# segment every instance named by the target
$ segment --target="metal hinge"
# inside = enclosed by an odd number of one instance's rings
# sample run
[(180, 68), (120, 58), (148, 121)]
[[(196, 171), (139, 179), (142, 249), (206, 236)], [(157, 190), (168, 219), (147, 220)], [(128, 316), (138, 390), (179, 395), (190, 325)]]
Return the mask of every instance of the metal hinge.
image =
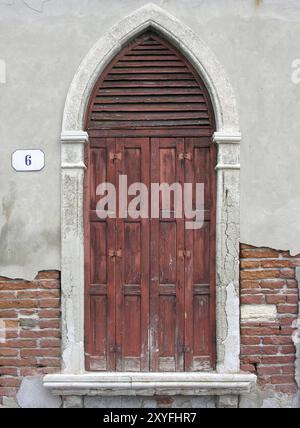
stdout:
[(121, 347), (116, 345), (112, 345), (111, 347), (110, 345), (110, 352), (115, 353), (121, 353)]
[(122, 255), (122, 250), (109, 250), (109, 257), (121, 257)]
[(192, 155), (189, 153), (180, 153), (178, 154), (178, 158), (179, 160), (183, 160), (185, 159), (190, 160), (192, 159)]
[(178, 353), (182, 353), (181, 354), (190, 352), (191, 350), (191, 348), (187, 346), (185, 346), (181, 344), (180, 343), (177, 347), (177, 349)]
[(109, 160), (113, 161), (116, 160), (120, 160), (122, 159), (122, 155), (121, 152), (117, 153), (110, 152), (109, 155)]
[(178, 257), (181, 258), (189, 258), (191, 255), (191, 251), (189, 250), (179, 250), (178, 253)]

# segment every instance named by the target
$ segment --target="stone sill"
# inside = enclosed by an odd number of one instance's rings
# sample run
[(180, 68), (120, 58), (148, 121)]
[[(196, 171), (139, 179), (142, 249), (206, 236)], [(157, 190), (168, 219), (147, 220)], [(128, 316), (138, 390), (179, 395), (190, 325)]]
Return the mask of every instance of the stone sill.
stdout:
[(174, 373), (168, 372), (161, 373), (113, 372), (87, 372), (82, 374), (50, 374), (45, 376), (43, 380), (44, 386), (56, 395), (121, 396), (119, 395), (134, 396), (177, 395), (217, 395), (240, 394), (248, 393), (256, 382), (256, 376), (252, 374), (242, 373), (231, 374), (223, 373)]

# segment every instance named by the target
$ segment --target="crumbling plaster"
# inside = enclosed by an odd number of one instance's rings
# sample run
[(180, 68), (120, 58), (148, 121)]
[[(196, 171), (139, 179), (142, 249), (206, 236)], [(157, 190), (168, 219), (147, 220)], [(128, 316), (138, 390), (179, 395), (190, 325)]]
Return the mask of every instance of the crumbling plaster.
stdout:
[[(3, 154), (8, 161), (0, 173), (2, 201), (2, 211), (0, 215), (1, 239), (1, 275), (32, 279), (39, 269), (60, 269), (59, 242), (60, 221), (59, 216), (59, 123), (68, 84), (82, 56), (90, 48), (92, 38), (106, 32), (112, 23), (145, 2), (130, 0), (120, 8), (120, 1), (102, 1), (101, 9), (97, 0), (88, 2), (91, 9), (87, 12), (82, 2), (72, 1), (72, 8), (64, 2), (50, 1), (34, 7), (39, 14), (38, 20), (27, 12), (18, 10), (15, 1), (0, 2), (3, 36), (2, 41), (19, 60), (19, 64), (15, 64), (3, 48), (10, 66), (6, 86), (0, 86), (4, 93), (0, 107), (6, 106), (0, 138), (6, 142)], [(254, 11), (253, 2), (220, 1), (217, 8), (212, 6), (212, 2), (205, 0), (201, 3), (189, 1), (190, 8), (175, 0), (172, 4), (168, 2), (158, 2), (166, 9), (187, 22), (214, 50), (227, 70), (236, 92), (243, 133), (242, 160), (242, 175), (241, 240), (250, 244), (291, 250), (293, 254), (300, 251), (299, 243), (296, 238), (299, 234), (298, 214), (300, 201), (296, 186), (289, 186), (288, 182), (297, 180), (297, 151), (299, 147), (294, 144), (297, 133), (296, 120), (300, 113), (297, 104), (297, 88), (290, 80), (289, 61), (297, 56), (297, 45), (292, 41), (298, 39), (300, 15), (299, 2), (292, 0), (278, 8), (276, 1), (267, 1)], [(35, 173), (18, 174), (10, 170), (9, 155), (16, 148), (27, 147), (30, 142), (32, 147), (43, 148), (46, 152), (46, 170), (39, 174), (38, 187)], [(22, 78), (25, 85), (31, 80), (33, 85), (23, 90), (23, 100), (29, 99), (28, 107), (16, 125), (7, 114), (14, 108), (11, 99), (12, 84), (17, 82), (16, 91), (22, 86)], [(228, 340), (228, 331), (236, 329), (236, 320), (228, 329), (226, 312), (230, 301), (234, 306), (237, 298), (236, 284), (224, 282), (226, 292), (221, 295), (225, 328), (220, 338), (225, 348), (231, 346)], [(273, 100), (267, 95), (276, 88), (285, 88), (286, 96), (280, 106), (275, 107)], [(8, 40), (5, 19), (17, 22), (18, 31), (13, 40)], [(279, 119), (283, 112), (290, 122), (284, 133), (279, 126)], [(238, 258), (238, 251), (235, 245), (233, 252), (227, 248), (229, 263)], [(51, 101), (41, 107), (40, 98), (45, 91)], [(297, 348), (297, 379), (299, 382), (299, 342), (295, 341)], [(261, 79), (261, 93), (255, 92), (258, 75)], [(287, 48), (280, 49), (280, 55), (273, 55), (275, 48), (282, 44)], [(224, 224), (227, 232), (235, 223), (227, 220)], [(277, 38), (266, 38), (267, 34), (273, 33), (276, 28)], [(22, 64), (27, 64), (28, 72), (18, 78), (19, 74), (25, 70)], [(263, 42), (252, 46), (258, 34)], [(248, 76), (247, 86), (249, 90), (245, 91), (243, 76)], [(44, 61), (47, 72), (38, 66), (39, 61)], [(42, 35), (38, 46), (35, 40), (37, 32)], [(61, 51), (65, 53), (64, 58), (55, 58)], [(258, 61), (262, 48), (264, 61)], [(244, 71), (251, 69), (257, 71), (250, 75)], [(69, 297), (74, 295), (70, 284)], [(75, 329), (65, 334), (75, 335)], [(283, 75), (278, 72), (286, 65)], [(261, 151), (269, 155), (261, 158)], [(67, 29), (64, 24), (67, 18), (69, 25)], [(13, 11), (6, 8), (10, 5), (14, 6)], [(47, 116), (47, 122), (41, 120), (43, 116)], [(47, 34), (43, 34), (43, 28), (47, 28)], [(252, 110), (256, 105), (256, 115)], [(12, 49), (14, 43), (20, 44)], [(255, 67), (250, 66), (255, 60)], [(81, 186), (81, 178), (77, 183)], [(38, 124), (43, 123), (42, 129)]]
[(298, 392), (295, 398), (295, 407), (300, 408), (300, 267), (296, 267), (296, 277), (298, 284), (299, 299), (298, 310), (298, 318), (295, 326), (295, 330), (293, 334), (293, 341), (296, 348), (295, 374), (295, 379), (298, 386)]
[[(82, 63), (72, 82), (65, 106), (61, 138), (62, 148), (61, 216), (62, 224), (62, 315), (63, 335), (62, 339), (63, 361), (63, 374), (45, 376), (43, 384), (55, 394), (72, 395), (155, 395), (159, 394), (178, 395), (237, 395), (249, 391), (255, 382), (255, 375), (239, 374), (239, 257), (239, 148), (241, 137), (239, 132), (238, 117), (233, 91), (222, 67), (211, 52), (191, 30), (178, 20), (153, 4), (149, 4), (125, 18), (97, 42)], [(127, 40), (150, 26), (163, 33), (188, 56), (205, 81), (210, 92), (215, 110), (217, 131), (212, 141), (218, 145), (217, 176), (217, 309), (217, 364), (216, 373), (188, 375), (161, 373), (136, 374), (122, 373), (112, 375), (108, 373), (92, 374), (84, 371), (84, 325), (83, 318), (84, 296), (84, 283), (83, 228), (82, 219), (83, 207), (84, 145), (88, 143), (88, 135), (84, 130), (84, 111), (96, 78), (116, 52)], [(230, 405), (231, 401), (225, 402), (221, 405)]]
[[(100, 36), (104, 36), (116, 22), (148, 2), (144, 0), (90, 0), (85, 2), (74, 0), (26, 1), (1, 0), (0, 5), (0, 58), (6, 62), (6, 83), (0, 85), (1, 95), (0, 99), (1, 119), (0, 135), (2, 164), (0, 172), (0, 198), (2, 206), (0, 213), (0, 275), (32, 279), (40, 269), (60, 269), (60, 142), (61, 120), (66, 95), (71, 81), (81, 61)], [(299, 169), (300, 145), (296, 143), (298, 136), (298, 118), (300, 114), (299, 94), (300, 86), (291, 81), (292, 61), (299, 56), (298, 41), (300, 37), (300, 9), (298, 0), (283, 2), (268, 0), (257, 6), (254, 0), (239, 1), (235, 0), (187, 0), (153, 1), (189, 26), (214, 52), (225, 69), (234, 88), (243, 136), (241, 151), (241, 242), (284, 250), (291, 250), (293, 254), (300, 251), (299, 243), (300, 227), (298, 216), (300, 201), (300, 188), (291, 184), (299, 181)], [(42, 148), (46, 156), (46, 167), (39, 173), (17, 173), (10, 166), (10, 155), (16, 148)], [(15, 198), (8, 211), (6, 207), (13, 193)]]
[[(61, 165), (62, 169), (61, 192), (61, 213), (62, 231), (61, 238), (62, 264), (61, 268), (63, 344), (63, 372), (74, 374), (84, 372), (84, 325), (83, 318), (84, 294), (83, 205), (84, 145), (88, 143), (88, 135), (84, 130), (84, 113), (95, 81), (104, 68), (126, 42), (146, 28), (151, 27), (160, 32), (184, 52), (204, 80), (210, 93), (215, 111), (217, 131), (214, 135), (214, 143), (218, 145), (217, 178), (217, 253), (216, 257), (217, 273), (217, 370), (221, 373), (237, 373), (239, 369), (239, 253), (239, 149), (241, 137), (239, 131), (239, 123), (234, 94), (230, 84), (222, 67), (208, 47), (187, 27), (179, 20), (153, 4), (148, 4), (126, 17), (98, 40), (81, 64), (73, 80), (68, 93), (64, 111), (61, 138)], [(231, 305), (224, 309), (230, 292), (235, 298)]]

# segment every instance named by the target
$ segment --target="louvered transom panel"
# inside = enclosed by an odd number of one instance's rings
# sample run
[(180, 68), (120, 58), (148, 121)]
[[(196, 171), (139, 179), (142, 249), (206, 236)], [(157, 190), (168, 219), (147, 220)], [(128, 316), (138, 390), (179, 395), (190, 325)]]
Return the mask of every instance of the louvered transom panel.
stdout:
[(213, 128), (213, 120), (207, 92), (201, 80), (193, 68), (177, 50), (155, 33), (149, 32), (131, 42), (109, 65), (96, 84), (89, 109), (87, 124), (87, 129), (165, 127), (195, 127)]

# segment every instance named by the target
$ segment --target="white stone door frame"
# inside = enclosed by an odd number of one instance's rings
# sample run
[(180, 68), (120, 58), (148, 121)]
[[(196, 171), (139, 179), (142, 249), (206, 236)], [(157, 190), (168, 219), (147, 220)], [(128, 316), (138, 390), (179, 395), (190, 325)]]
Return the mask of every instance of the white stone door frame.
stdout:
[[(102, 37), (97, 42), (82, 62), (72, 82), (65, 105), (61, 138), (62, 161), (61, 208), (61, 251), (62, 263), (61, 267), (62, 307), (62, 375), (46, 375), (44, 384), (58, 393), (76, 385), (78, 390), (87, 384), (91, 386), (91, 379), (96, 390), (101, 390), (106, 378), (112, 379), (109, 374), (85, 372), (84, 363), (84, 238), (83, 215), (83, 182), (85, 169), (84, 158), (84, 146), (88, 141), (88, 135), (84, 129), (84, 119), (87, 106), (94, 84), (107, 65), (130, 39), (150, 27), (158, 31), (184, 54), (201, 76), (209, 92), (214, 109), (217, 130), (214, 136), (214, 141), (218, 146), (217, 181), (217, 249), (216, 259), (217, 283), (216, 315), (217, 319), (217, 369), (210, 377), (215, 393), (219, 384), (219, 391), (228, 391), (225, 385), (241, 382), (235, 391), (248, 390), (255, 377), (251, 375), (240, 375), (239, 298), (239, 168), (239, 149), (241, 137), (236, 103), (233, 91), (223, 68), (213, 53), (186, 25), (157, 6), (150, 3), (126, 17)], [(207, 374), (193, 374), (194, 394), (197, 386), (199, 393), (204, 383), (207, 392)], [(133, 383), (144, 382), (140, 378), (142, 374), (125, 373), (117, 375), (119, 386), (122, 379)], [(149, 373), (146, 380), (152, 389), (156, 381)], [(160, 381), (165, 382), (170, 378), (170, 374), (160, 374)], [(178, 384), (183, 381), (182, 374), (178, 374)]]

